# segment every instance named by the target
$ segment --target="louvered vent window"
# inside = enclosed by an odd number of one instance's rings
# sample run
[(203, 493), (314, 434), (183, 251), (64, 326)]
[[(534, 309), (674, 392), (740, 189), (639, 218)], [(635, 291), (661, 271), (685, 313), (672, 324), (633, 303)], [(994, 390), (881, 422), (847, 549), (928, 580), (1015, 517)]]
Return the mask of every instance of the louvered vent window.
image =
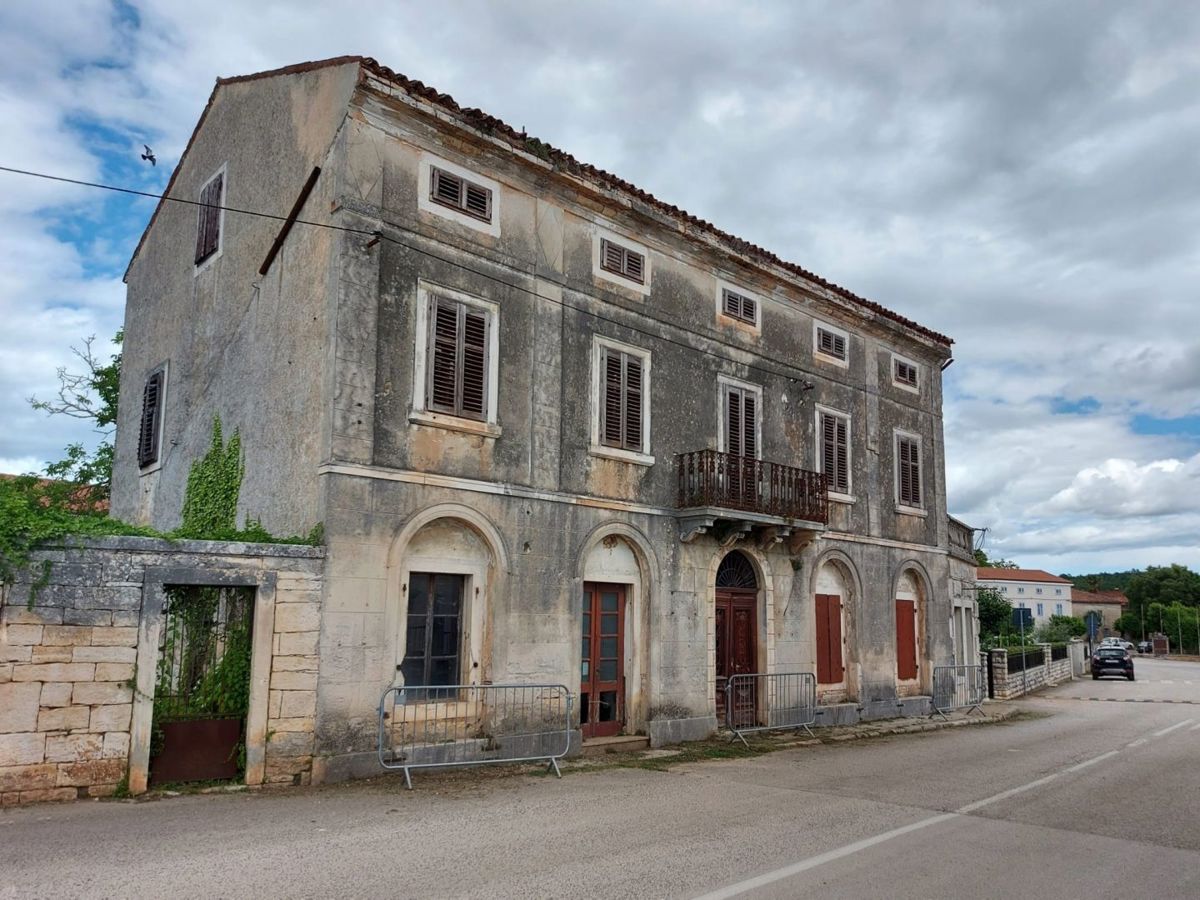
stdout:
[(138, 439), (138, 463), (140, 468), (144, 468), (157, 462), (159, 458), (159, 440), (164, 381), (164, 373), (160, 369), (148, 378), (144, 387), (142, 408)]
[(753, 299), (744, 295), (728, 289), (723, 289), (722, 300), (722, 308), (724, 313), (729, 316), (753, 325), (757, 324), (757, 317), (758, 309), (757, 302)]
[(427, 409), (479, 420), (487, 420), (489, 317), (488, 313), (475, 307), (445, 298), (436, 297), (431, 301), (427, 393)]
[(601, 265), (604, 270), (621, 275), (640, 284), (644, 283), (644, 259), (643, 255), (606, 239), (601, 240)]
[(894, 362), (894, 379), (896, 383), (916, 388), (918, 385), (918, 373), (915, 365), (897, 359)]
[(904, 506), (922, 508), (920, 447), (917, 440), (906, 437), (897, 437), (897, 448), (898, 502)]
[(841, 360), (846, 360), (847, 354), (846, 338), (842, 335), (833, 332), (823, 328), (818, 328), (818, 351), (826, 355)]
[(216, 253), (220, 245), (221, 218), (223, 195), (223, 173), (217, 175), (204, 186), (199, 197), (198, 226), (195, 259), (195, 264), (198, 265)]
[(747, 457), (752, 459), (757, 457), (758, 442), (757, 393), (751, 390), (729, 385), (725, 385), (724, 393), (726, 452), (734, 455)]
[(492, 214), (492, 190), (435, 167), (431, 167), (431, 197), (433, 201), (461, 212), (485, 222), (491, 222)]
[(821, 426), (821, 445), (822, 449), (821, 470), (826, 476), (829, 490), (837, 493), (848, 494), (850, 489), (848, 420), (844, 417), (823, 412), (820, 416)]
[(601, 350), (601, 374), (603, 389), (600, 429), (601, 442), (607, 446), (638, 452), (646, 452), (643, 437), (643, 414), (645, 399), (645, 359), (638, 355), (604, 347)]

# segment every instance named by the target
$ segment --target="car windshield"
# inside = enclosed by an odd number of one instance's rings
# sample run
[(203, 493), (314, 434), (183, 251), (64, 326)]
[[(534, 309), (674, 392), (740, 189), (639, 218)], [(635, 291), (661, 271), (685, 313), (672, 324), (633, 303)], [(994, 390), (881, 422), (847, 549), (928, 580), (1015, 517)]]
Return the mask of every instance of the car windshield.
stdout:
[(1125, 652), (1122, 648), (1114, 647), (1104, 647), (1099, 650), (1099, 654), (1106, 656), (1123, 657)]

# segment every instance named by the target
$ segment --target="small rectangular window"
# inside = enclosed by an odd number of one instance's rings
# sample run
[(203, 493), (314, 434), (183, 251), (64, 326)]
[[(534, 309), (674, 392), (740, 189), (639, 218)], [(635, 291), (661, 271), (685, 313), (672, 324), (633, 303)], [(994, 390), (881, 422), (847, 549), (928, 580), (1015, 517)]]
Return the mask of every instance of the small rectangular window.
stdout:
[(757, 302), (752, 298), (726, 288), (722, 292), (722, 311), (726, 315), (753, 325), (757, 325), (757, 313), (758, 309)]
[(1039, 618), (1044, 615), (1043, 603), (1036, 603), (1036, 614)]
[(818, 351), (828, 356), (845, 361), (847, 356), (846, 338), (827, 329), (818, 326)]
[(900, 505), (915, 508), (922, 508), (920, 444), (916, 439), (905, 436), (897, 436), (896, 442), (897, 454), (897, 498)]
[(220, 246), (223, 198), (223, 171), (208, 181), (201, 190), (199, 198), (198, 225), (195, 258), (195, 264), (198, 265), (216, 253)]
[(142, 407), (138, 439), (138, 463), (140, 468), (145, 468), (157, 462), (159, 458), (163, 392), (164, 382), (164, 372), (160, 369), (149, 376), (144, 386)]
[(1056, 607), (1056, 615), (1063, 615), (1063, 604), (1057, 602)]
[(431, 167), (430, 190), (430, 200), (486, 222), (490, 222), (492, 214), (492, 190), (436, 167)]
[(430, 301), (426, 398), (427, 409), (483, 421), (487, 421), (489, 332), (492, 325), (486, 311), (462, 302), (435, 296)]
[[(459, 684), (461, 680), (461, 657), (462, 615), (464, 575), (412, 572), (409, 584), (405, 652), (401, 670), (406, 686), (426, 686), (439, 687)], [(406, 696), (407, 702), (419, 702), (429, 699), (439, 699), (438, 694), (427, 698), (422, 692)]]
[(601, 239), (601, 266), (604, 270), (623, 276), (640, 284), (644, 283), (644, 258), (641, 254), (606, 239)]
[(1036, 588), (1036, 593), (1039, 594), (1039, 595), (1043, 593), (1043, 589), (1041, 588)]
[(893, 373), (894, 381), (898, 384), (914, 388), (918, 387), (918, 371), (916, 365), (900, 359), (893, 359)]
[(849, 451), (849, 422), (847, 417), (821, 412), (819, 418), (821, 431), (820, 440), (821, 455), (820, 470), (827, 478), (828, 490), (847, 495), (850, 490)]
[(643, 414), (645, 398), (645, 371), (644, 358), (636, 354), (601, 346), (601, 364), (602, 396), (599, 410), (601, 443), (607, 446), (638, 452), (647, 452), (643, 440)]

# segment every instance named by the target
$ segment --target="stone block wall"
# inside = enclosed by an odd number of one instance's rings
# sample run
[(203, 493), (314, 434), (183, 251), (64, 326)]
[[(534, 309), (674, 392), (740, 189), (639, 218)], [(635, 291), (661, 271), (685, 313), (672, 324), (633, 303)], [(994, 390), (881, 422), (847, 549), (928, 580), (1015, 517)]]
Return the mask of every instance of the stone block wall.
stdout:
[(1073, 679), (1071, 654), (1061, 660), (1051, 660), (1051, 649), (1049, 645), (1038, 645), (1045, 655), (1042, 665), (1031, 666), (1023, 673), (1019, 671), (1011, 673), (1007, 670), (1008, 651), (1004, 649), (994, 649), (988, 652), (994, 683), (994, 700), (1009, 700), (1037, 690), (1043, 687), (1055, 685)]
[[(260, 728), (248, 721), (247, 780), (256, 783), (305, 783), (311, 775), (324, 550), (312, 547), (135, 538), (105, 538), (38, 552), (28, 571), (0, 595), (0, 805), (112, 795), (123, 784), (140, 787), (131, 772), (139, 707), (146, 724), (151, 714), (158, 634), (151, 596), (178, 578), (197, 585), (209, 578), (257, 586), (251, 704), (253, 717), (256, 694), (264, 712)], [(46, 583), (36, 590), (31, 582), (44, 579)]]

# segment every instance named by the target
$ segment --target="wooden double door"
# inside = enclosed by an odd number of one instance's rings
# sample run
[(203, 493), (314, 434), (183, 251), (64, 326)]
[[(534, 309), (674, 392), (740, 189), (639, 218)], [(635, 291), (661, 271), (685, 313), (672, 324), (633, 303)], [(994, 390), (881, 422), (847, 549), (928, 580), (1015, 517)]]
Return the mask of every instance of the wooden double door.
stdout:
[(626, 597), (625, 585), (587, 582), (583, 586), (582, 603), (580, 716), (583, 739), (620, 734), (625, 722), (624, 633)]
[[(727, 694), (727, 681), (733, 675), (757, 672), (757, 623), (756, 619), (757, 589), (717, 588), (715, 598), (716, 706), (718, 721), (725, 722), (728, 699)], [(735, 715), (741, 722), (740, 711), (753, 716), (757, 706), (753, 684), (740, 687), (734, 697)]]

